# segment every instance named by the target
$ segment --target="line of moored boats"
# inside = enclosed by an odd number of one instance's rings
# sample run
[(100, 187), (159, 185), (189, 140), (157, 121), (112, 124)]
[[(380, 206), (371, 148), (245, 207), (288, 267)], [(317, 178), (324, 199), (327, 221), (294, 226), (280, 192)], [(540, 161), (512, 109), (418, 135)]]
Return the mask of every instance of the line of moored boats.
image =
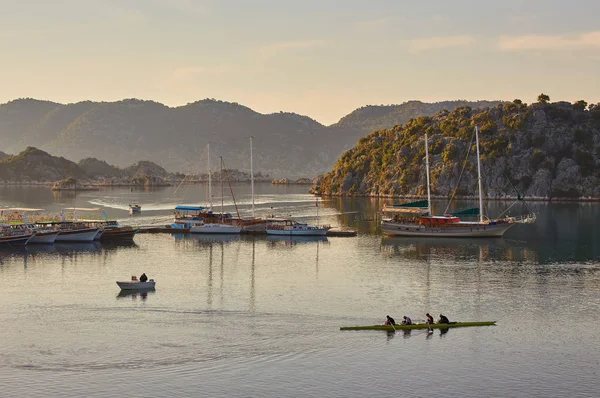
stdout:
[(316, 226), (300, 222), (290, 218), (277, 217), (271, 216), (265, 218), (253, 217), (243, 218), (238, 216), (236, 217), (229, 213), (217, 213), (212, 211), (210, 207), (190, 206), (177, 206), (175, 209), (175, 218), (170, 227), (175, 230), (192, 233), (203, 234), (229, 234), (252, 233), (262, 233), (270, 235), (297, 236), (326, 236), (331, 227), (328, 225)]
[(41, 209), (17, 208), (0, 209), (3, 220), (0, 226), (0, 245), (9, 246), (21, 246), (31, 244), (52, 244), (56, 242), (91, 242), (99, 240), (132, 240), (138, 230), (132, 227), (119, 225), (117, 221), (105, 220), (77, 220), (76, 211), (101, 210), (99, 209), (76, 208), (64, 209), (73, 211), (73, 220), (67, 220), (63, 209), (60, 217), (52, 217), (44, 215), (36, 215)]

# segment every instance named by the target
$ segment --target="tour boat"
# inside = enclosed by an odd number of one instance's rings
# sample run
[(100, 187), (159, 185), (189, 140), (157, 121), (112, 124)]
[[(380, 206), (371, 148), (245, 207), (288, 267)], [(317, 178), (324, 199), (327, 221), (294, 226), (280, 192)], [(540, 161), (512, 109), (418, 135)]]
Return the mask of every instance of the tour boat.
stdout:
[(135, 234), (140, 230), (129, 226), (120, 226), (111, 226), (103, 227), (103, 231), (100, 239), (101, 241), (120, 240), (133, 240)]
[(346, 331), (353, 330), (351, 331), (364, 330), (383, 330), (387, 331), (402, 330), (427, 329), (441, 329), (461, 327), (490, 326), (495, 325), (496, 321), (487, 321), (483, 322), (451, 322), (446, 324), (434, 323), (435, 324), (422, 323), (407, 325), (398, 324), (396, 325), (379, 325), (359, 326), (341, 327), (340, 330)]
[[(27, 208), (9, 208), (7, 209), (2, 209), (3, 216), (11, 227), (11, 228), (21, 230), (27, 230), (35, 232), (35, 233), (27, 243), (30, 244), (53, 244), (58, 234), (58, 229), (53, 227), (49, 227), (42, 225), (36, 223), (41, 220), (50, 218), (49, 217), (38, 214), (45, 209)], [(5, 212), (13, 212), (11, 213), (5, 214)]]
[(36, 233), (27, 229), (15, 229), (8, 225), (0, 225), (0, 246), (25, 246), (34, 235)]
[(30, 244), (53, 244), (55, 241), (60, 231), (56, 229), (50, 229), (36, 228), (35, 225), (29, 225), (36, 232), (27, 243)]
[[(479, 207), (452, 214), (432, 215), (431, 208), (431, 198), (429, 176), (429, 160), (427, 134), (425, 137), (427, 200), (389, 206), (385, 205), (382, 210), (382, 232), (388, 235), (401, 236), (444, 237), (501, 237), (511, 226), (521, 223), (534, 223), (537, 215), (533, 213), (517, 217), (508, 216), (495, 219), (484, 218), (483, 209), (483, 200), (478, 128), (476, 126), (475, 133), (477, 152), (477, 164)], [(479, 221), (462, 221), (458, 215), (479, 215)]]

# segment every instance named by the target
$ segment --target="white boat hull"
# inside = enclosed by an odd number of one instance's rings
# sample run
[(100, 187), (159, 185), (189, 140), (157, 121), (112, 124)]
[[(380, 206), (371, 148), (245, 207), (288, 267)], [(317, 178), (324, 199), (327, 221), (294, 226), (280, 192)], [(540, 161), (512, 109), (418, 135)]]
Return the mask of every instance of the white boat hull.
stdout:
[(58, 236), (59, 232), (58, 230), (54, 230), (52, 231), (36, 231), (35, 235), (26, 243), (30, 244), (53, 244)]
[(292, 236), (326, 236), (329, 228), (322, 228), (300, 229), (270, 229), (267, 227), (266, 231), (269, 235)]
[(116, 282), (119, 287), (123, 290), (135, 290), (154, 289), (155, 287), (155, 281), (151, 280), (146, 282), (134, 281), (118, 281)]
[(456, 227), (449, 226), (439, 227), (435, 227), (413, 224), (406, 224), (382, 221), (382, 230), (384, 234), (394, 236), (440, 237), (502, 237), (505, 232), (516, 223), (490, 224), (479, 224), (473, 223), (473, 225)]
[(239, 234), (241, 231), (241, 227), (237, 226), (222, 224), (205, 224), (201, 225), (195, 225), (190, 228), (190, 233), (209, 234)]
[(83, 228), (85, 229), (70, 230), (64, 231), (60, 231), (55, 240), (55, 242), (93, 242), (100, 228)]

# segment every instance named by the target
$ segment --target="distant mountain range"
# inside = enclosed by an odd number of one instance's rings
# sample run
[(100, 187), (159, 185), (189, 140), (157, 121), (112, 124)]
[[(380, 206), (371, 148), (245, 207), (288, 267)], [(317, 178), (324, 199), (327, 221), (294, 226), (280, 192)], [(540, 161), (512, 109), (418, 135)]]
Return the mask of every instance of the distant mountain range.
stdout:
[(373, 130), (389, 128), (419, 116), (431, 116), (444, 109), (451, 111), (460, 106), (480, 108), (496, 105), (500, 101), (449, 101), (430, 104), (412, 100), (401, 105), (369, 106), (355, 110), (332, 126), (325, 126), (308, 117), (292, 113), (261, 114), (239, 104), (207, 99), (172, 108), (156, 102), (128, 99), (116, 102), (96, 102), (86, 101), (73, 104), (63, 104), (33, 99), (19, 99), (0, 105), (0, 159), (12, 153), (18, 153), (28, 146), (39, 148), (53, 155), (76, 161), (88, 158), (103, 159), (108, 167), (117, 166), (121, 168), (142, 160), (153, 161), (170, 172), (197, 173), (206, 172), (206, 145), (210, 143), (212, 168), (218, 170), (218, 156), (223, 156), (226, 168), (248, 170), (250, 166), (249, 137), (254, 136), (254, 169), (275, 177), (312, 177), (330, 169), (344, 151), (356, 145), (357, 140)]
[(84, 180), (105, 179), (122, 182), (131, 182), (138, 177), (138, 184), (144, 185), (142, 179), (150, 177), (155, 178), (183, 178), (183, 175), (170, 174), (160, 166), (148, 161), (140, 161), (123, 168), (112, 166), (105, 162), (94, 158), (87, 158), (76, 163), (62, 157), (56, 157), (34, 147), (28, 147), (18, 155), (2, 157), (0, 153), (0, 180), (8, 182), (43, 182), (48, 183), (71, 177), (77, 180)]

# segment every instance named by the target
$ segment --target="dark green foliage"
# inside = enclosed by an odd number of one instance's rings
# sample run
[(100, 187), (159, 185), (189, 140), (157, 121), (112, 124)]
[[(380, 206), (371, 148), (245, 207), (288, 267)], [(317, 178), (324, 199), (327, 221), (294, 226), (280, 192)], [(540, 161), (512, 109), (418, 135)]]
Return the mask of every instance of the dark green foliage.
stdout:
[(592, 174), (595, 168), (596, 164), (595, 160), (593, 155), (586, 151), (576, 150), (574, 153), (574, 159), (577, 163), (580, 168), (580, 172), (584, 178), (585, 177)]
[(538, 98), (537, 97), (539, 103), (545, 104), (549, 102), (550, 101), (550, 97), (546, 94), (543, 93), (539, 95)]
[(573, 107), (574, 109), (580, 111), (584, 111), (588, 105), (586, 101), (582, 100), (581, 100), (574, 102)]
[(593, 145), (593, 133), (590, 131), (579, 128), (574, 131), (574, 141), (579, 144), (583, 145), (584, 147), (589, 148)]

